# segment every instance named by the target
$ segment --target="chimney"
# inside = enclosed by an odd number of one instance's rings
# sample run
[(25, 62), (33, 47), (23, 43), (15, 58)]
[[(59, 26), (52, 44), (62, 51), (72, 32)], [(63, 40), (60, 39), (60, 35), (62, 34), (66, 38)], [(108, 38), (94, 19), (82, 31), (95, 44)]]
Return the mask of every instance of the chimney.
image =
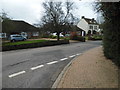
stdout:
[(83, 19), (86, 17), (82, 16), (82, 20)]
[(94, 21), (94, 18), (91, 19)]

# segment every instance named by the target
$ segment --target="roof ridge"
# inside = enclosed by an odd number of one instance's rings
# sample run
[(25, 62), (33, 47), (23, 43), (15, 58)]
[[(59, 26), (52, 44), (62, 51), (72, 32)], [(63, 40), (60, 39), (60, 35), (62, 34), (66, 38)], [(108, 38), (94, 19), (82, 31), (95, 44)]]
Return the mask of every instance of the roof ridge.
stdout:
[(96, 20), (92, 18), (93, 19), (85, 18), (83, 19), (89, 24), (98, 24)]

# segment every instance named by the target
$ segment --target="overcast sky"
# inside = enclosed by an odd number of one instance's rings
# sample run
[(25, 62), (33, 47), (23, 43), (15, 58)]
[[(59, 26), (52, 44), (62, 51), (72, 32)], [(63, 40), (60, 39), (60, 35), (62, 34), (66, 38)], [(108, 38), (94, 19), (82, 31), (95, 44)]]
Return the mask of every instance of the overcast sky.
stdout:
[[(13, 18), (15, 20), (23, 20), (31, 24), (34, 24), (38, 22), (44, 13), (43, 12), (44, 10), (42, 6), (42, 2), (46, 0), (0, 0), (0, 11), (1, 13), (2, 9), (6, 12), (7, 12), (9, 16)], [(82, 15), (83, 16), (84, 16), (88, 18), (96, 18), (97, 16), (97, 15), (93, 9), (91, 2), (88, 0), (84, 0), (84, 3), (83, 0), (76, 0), (76, 1), (74, 0), (76, 8), (78, 9), (74, 10), (74, 15), (80, 19)]]

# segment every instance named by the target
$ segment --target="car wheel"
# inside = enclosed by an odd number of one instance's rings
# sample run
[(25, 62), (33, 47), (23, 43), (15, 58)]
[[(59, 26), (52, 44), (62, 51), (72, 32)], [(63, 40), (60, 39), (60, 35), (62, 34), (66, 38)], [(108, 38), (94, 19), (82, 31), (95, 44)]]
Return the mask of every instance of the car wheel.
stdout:
[(12, 41), (11, 39), (11, 42), (15, 42), (14, 38)]
[(23, 39), (24, 42), (26, 39)]

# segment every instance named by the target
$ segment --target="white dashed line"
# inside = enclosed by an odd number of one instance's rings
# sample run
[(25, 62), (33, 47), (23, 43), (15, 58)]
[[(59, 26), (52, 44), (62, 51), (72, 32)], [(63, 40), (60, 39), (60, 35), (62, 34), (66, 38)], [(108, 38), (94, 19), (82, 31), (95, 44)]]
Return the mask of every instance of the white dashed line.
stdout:
[(33, 70), (43, 67), (45, 65), (38, 65), (40, 66), (32, 67), (31, 70)]
[(22, 71), (20, 72), (9, 75), (9, 78), (11, 78), (19, 75), (22, 74), (26, 73), (26, 71)]
[[(10, 78), (20, 75), (26, 73), (26, 71), (20, 71), (22, 72), (15, 73), (8, 76)], [(29, 68), (32, 70), (38, 69), (39, 68), (44, 67), (44, 65), (40, 65), (35, 67)], [(57, 61), (54, 61), (47, 63), (49, 65), (59, 62)], [(71, 58), (76, 56), (77, 55), (81, 55), (81, 53), (77, 53), (79, 54), (68, 56)], [(64, 58), (60, 59), (60, 61), (63, 61), (69, 59), (67, 58)], [(25, 59), (28, 60), (30, 59)]]
[(64, 58), (62, 59), (59, 60), (62, 61), (69, 59), (67, 58)]
[(58, 62), (59, 61), (55, 61), (47, 63), (48, 65), (53, 64)]
[(77, 56), (75, 55), (71, 55), (73, 56), (68, 56), (71, 58)]

